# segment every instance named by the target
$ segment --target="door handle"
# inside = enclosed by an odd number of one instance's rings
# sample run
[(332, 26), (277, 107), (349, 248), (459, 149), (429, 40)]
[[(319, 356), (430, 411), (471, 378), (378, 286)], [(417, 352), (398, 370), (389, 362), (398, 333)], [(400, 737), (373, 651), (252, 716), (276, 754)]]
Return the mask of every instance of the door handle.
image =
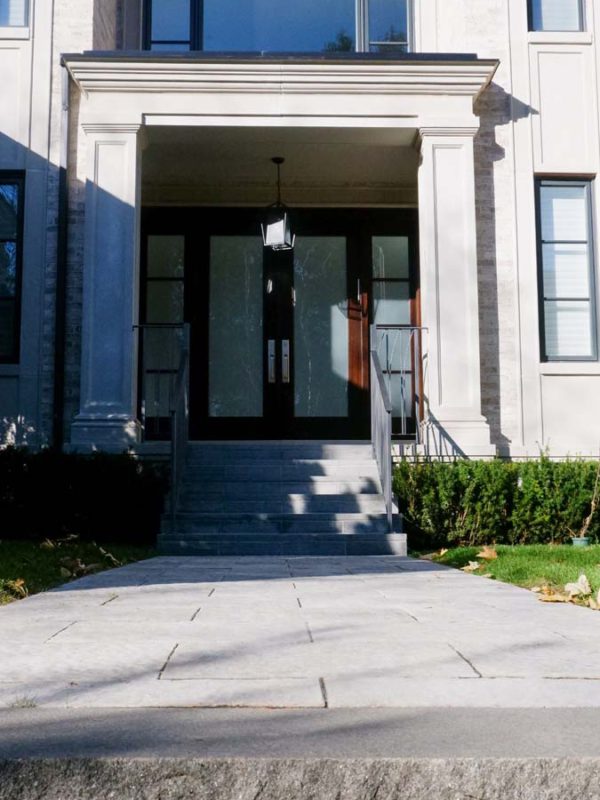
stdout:
[(269, 384), (274, 384), (276, 381), (276, 344), (274, 339), (268, 339), (268, 380)]
[(290, 343), (288, 339), (284, 339), (282, 342), (282, 381), (285, 385), (290, 383)]

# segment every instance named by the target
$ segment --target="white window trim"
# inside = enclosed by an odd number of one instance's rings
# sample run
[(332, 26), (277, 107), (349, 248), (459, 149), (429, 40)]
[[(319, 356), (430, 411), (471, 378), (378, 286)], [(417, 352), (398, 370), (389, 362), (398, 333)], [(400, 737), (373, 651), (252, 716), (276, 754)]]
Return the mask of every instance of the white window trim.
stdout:
[(0, 26), (0, 40), (6, 39), (11, 40), (28, 40), (30, 37), (30, 26)]
[(528, 43), (533, 44), (552, 45), (556, 44), (561, 45), (593, 45), (593, 33), (586, 31), (572, 32), (548, 31), (535, 31), (528, 34)]

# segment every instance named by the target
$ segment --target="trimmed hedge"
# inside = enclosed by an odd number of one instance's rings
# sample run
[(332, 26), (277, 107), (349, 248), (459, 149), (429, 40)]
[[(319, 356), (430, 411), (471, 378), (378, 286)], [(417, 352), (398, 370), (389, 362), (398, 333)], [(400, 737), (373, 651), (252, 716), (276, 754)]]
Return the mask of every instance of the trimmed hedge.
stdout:
[(11, 448), (0, 451), (0, 538), (11, 539), (53, 538), (69, 534), (78, 534), (82, 540), (137, 545), (153, 544), (160, 527), (160, 517), (168, 484), (165, 471), (155, 466), (140, 462), (128, 454), (117, 455), (98, 453), (91, 455), (62, 454), (48, 449), (34, 453), (22, 448)]
[[(479, 545), (487, 543), (527, 544), (569, 541), (573, 532), (579, 531), (590, 510), (598, 463), (578, 460), (555, 462), (543, 456), (538, 460), (517, 463), (497, 460), (487, 462), (460, 460), (449, 462), (434, 461), (402, 462), (395, 467), (394, 486), (412, 548), (429, 549), (461, 545)], [(600, 542), (600, 509), (592, 520), (588, 534), (592, 541)]]

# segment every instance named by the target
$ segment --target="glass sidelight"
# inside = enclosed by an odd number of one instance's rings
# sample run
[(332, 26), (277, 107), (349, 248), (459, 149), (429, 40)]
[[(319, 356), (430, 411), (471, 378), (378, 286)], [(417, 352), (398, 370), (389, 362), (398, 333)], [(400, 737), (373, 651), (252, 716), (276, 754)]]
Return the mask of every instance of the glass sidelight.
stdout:
[(259, 236), (213, 236), (210, 240), (209, 342), (208, 384), (209, 390), (209, 417), (261, 417), (263, 413), (263, 243)]
[(294, 412), (297, 417), (346, 417), (348, 413), (348, 379), (349, 351), (346, 237), (298, 237), (294, 253), (294, 353), (295, 357), (294, 376)]

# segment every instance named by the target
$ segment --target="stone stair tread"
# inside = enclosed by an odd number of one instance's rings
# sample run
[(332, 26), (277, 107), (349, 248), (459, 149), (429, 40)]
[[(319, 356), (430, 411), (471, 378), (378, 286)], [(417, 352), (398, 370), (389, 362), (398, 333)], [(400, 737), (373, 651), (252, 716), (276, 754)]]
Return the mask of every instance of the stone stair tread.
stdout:
[[(188, 447), (186, 465), (176, 516), (165, 515), (159, 545), (161, 552), (171, 554), (225, 555), (316, 554), (406, 554), (406, 540), (403, 534), (390, 533), (379, 473), (369, 442), (309, 442), (191, 443)], [(392, 530), (401, 530), (396, 523)]]

